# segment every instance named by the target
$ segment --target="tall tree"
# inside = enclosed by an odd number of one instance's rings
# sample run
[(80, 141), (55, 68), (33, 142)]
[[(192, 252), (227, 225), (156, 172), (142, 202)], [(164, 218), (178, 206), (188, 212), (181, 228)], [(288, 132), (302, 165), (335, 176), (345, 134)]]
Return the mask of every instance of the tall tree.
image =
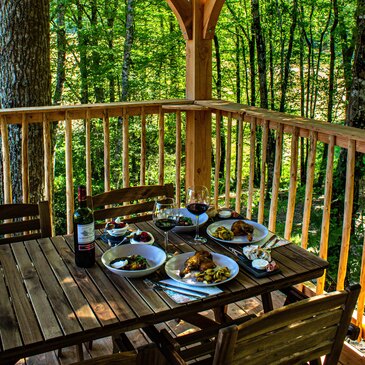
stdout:
[(135, 0), (126, 0), (126, 30), (124, 46), (123, 62), (122, 71), (122, 90), (121, 101), (125, 101), (128, 99), (129, 91), (129, 76), (131, 61), (131, 52), (134, 39), (134, 30)]
[[(0, 108), (50, 105), (51, 101), (50, 82), (50, 54), (49, 19), (50, 5), (48, 0), (21, 0), (17, 1), (3, 0), (0, 3)], [(29, 160), (29, 184), (31, 193), (30, 200), (34, 202), (43, 198), (43, 144), (38, 142), (42, 140), (42, 128), (41, 123), (32, 123), (29, 128), (29, 142), (28, 146)], [(9, 130), (10, 151), (13, 195), (13, 201), (22, 201), (21, 177), (19, 173), (21, 169), (21, 127), (17, 125), (10, 125)]]
[(67, 44), (65, 26), (65, 0), (58, 0), (56, 8), (56, 33), (57, 55), (56, 85), (55, 90), (53, 96), (53, 104), (60, 104), (62, 97), (64, 85), (66, 77), (65, 67), (66, 53), (66, 48)]

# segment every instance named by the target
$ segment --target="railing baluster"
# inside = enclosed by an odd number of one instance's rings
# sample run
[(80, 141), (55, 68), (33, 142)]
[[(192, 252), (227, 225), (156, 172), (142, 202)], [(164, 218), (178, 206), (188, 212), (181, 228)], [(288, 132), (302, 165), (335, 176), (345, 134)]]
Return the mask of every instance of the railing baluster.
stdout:
[(141, 114), (141, 147), (140, 168), (140, 183), (141, 185), (145, 185), (146, 181), (146, 120), (145, 109), (146, 108), (142, 107)]
[(365, 305), (365, 236), (364, 234), (361, 266), (361, 270), (359, 282), (361, 286), (361, 288), (358, 299), (357, 304), (357, 309), (356, 324), (360, 329), (359, 340), (365, 336), (365, 329), (363, 325), (364, 303)]
[(69, 234), (73, 232), (73, 223), (74, 201), (73, 174), (72, 155), (72, 121), (70, 117), (68, 112), (66, 112), (65, 141), (65, 155), (66, 161), (65, 159), (66, 169), (66, 206), (67, 228), (67, 233)]
[(88, 196), (92, 196), (92, 176), (91, 155), (91, 126), (90, 113), (89, 108), (86, 112), (85, 129), (86, 136), (85, 137), (85, 143), (86, 165), (86, 191)]
[(219, 172), (221, 157), (221, 117), (222, 119), (221, 111), (218, 110), (216, 113), (216, 146), (215, 171), (214, 192), (214, 206), (216, 210), (218, 208), (219, 190)]
[(164, 184), (164, 113), (162, 109), (160, 107), (158, 123), (159, 139), (159, 155), (158, 176), (158, 182), (160, 185)]
[(227, 132), (226, 154), (226, 159), (225, 163), (226, 167), (225, 182), (225, 207), (229, 207), (230, 205), (230, 182), (231, 166), (231, 162), (232, 140), (232, 113), (228, 113)]
[(343, 229), (341, 247), (340, 257), (338, 269), (337, 284), (337, 290), (343, 290), (346, 275), (350, 240), (351, 232), (352, 214), (353, 208), (354, 186), (355, 157), (356, 151), (356, 142), (353, 140), (349, 140), (348, 145), (347, 159), (346, 176), (345, 199), (344, 208)]
[(51, 142), (50, 125), (47, 119), (46, 113), (43, 113), (43, 135), (44, 157), (44, 169), (45, 191), (45, 199), (49, 201), (51, 207), (52, 207), (51, 186), (52, 167), (51, 154)]
[(8, 127), (6, 117), (2, 115), (1, 120), (1, 127), (2, 149), (3, 166), (4, 192), (4, 203), (9, 205), (12, 201), (12, 193), (11, 176), (10, 161), (9, 148), (8, 131)]
[[(320, 250), (320, 257), (326, 260), (328, 252), (328, 243), (330, 220), (330, 214), (332, 197), (333, 177), (334, 148), (335, 140), (335, 136), (330, 136), (329, 139), (328, 152), (327, 159), (326, 176), (324, 197), (324, 201), (322, 221), (321, 229)], [(317, 286), (316, 290), (317, 294), (322, 294), (324, 290), (326, 274), (326, 271), (317, 281)]]
[(28, 150), (28, 133), (29, 135), (28, 123), (26, 119), (26, 114), (22, 114), (22, 187), (23, 203), (29, 203), (29, 171)]
[(275, 232), (276, 228), (276, 224), (278, 204), (278, 199), (280, 183), (281, 173), (282, 156), (283, 146), (283, 124), (279, 124), (276, 135), (275, 161), (274, 166), (273, 180), (271, 201), (270, 206), (269, 223), (268, 227), (271, 232)]
[(294, 216), (296, 195), (297, 186), (298, 154), (298, 145), (299, 129), (298, 127), (294, 127), (291, 144), (291, 157), (290, 178), (288, 200), (285, 229), (284, 238), (290, 240), (292, 229)]
[(110, 124), (108, 110), (106, 109), (104, 110), (103, 123), (104, 147), (104, 191), (110, 191)]
[(176, 173), (175, 177), (176, 185), (175, 189), (176, 193), (176, 203), (179, 208), (181, 204), (181, 156), (182, 152), (181, 151), (182, 147), (181, 134), (181, 111), (177, 109), (176, 116)]
[(123, 136), (123, 187), (127, 187), (130, 185), (129, 166), (129, 116), (124, 108), (123, 113), (123, 132), (122, 130)]
[(238, 138), (237, 149), (238, 147), (237, 154), (237, 175), (236, 180), (237, 178), (236, 187), (236, 194), (235, 211), (239, 213), (241, 212), (241, 206), (242, 184), (242, 169), (243, 147), (243, 120), (242, 116), (240, 116), (237, 121), (238, 127)]
[(251, 117), (252, 119), (250, 131), (250, 161), (249, 182), (248, 192), (247, 207), (247, 214), (246, 212), (247, 219), (251, 219), (252, 217), (253, 193), (254, 195), (254, 178), (255, 160), (255, 156), (256, 134), (256, 127), (257, 123), (255, 117)]
[(258, 223), (262, 224), (264, 220), (264, 215), (265, 195), (266, 179), (267, 157), (267, 148), (268, 142), (269, 126), (269, 122), (268, 120), (264, 120), (263, 130), (262, 137), (262, 152), (261, 165), (260, 188), (260, 193), (258, 213)]
[(307, 165), (307, 175), (306, 184), (305, 199), (303, 216), (302, 227), (302, 236), (301, 245), (303, 248), (307, 248), (308, 240), (308, 236), (311, 213), (312, 202), (313, 196), (313, 188), (315, 168), (316, 150), (317, 141), (318, 137), (318, 133), (311, 130), (310, 135), (310, 147)]

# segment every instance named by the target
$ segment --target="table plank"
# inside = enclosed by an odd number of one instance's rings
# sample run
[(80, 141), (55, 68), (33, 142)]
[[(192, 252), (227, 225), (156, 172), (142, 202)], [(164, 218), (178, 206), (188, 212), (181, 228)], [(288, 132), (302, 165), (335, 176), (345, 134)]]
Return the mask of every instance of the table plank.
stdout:
[(43, 340), (42, 334), (41, 334), (35, 314), (27, 296), (26, 290), (23, 285), (22, 279), (17, 267), (9, 245), (0, 245), (0, 260), (8, 287), (16, 316), (24, 344), (29, 344)]
[(114, 323), (119, 322), (118, 319), (107, 302), (88, 275), (87, 270), (77, 267), (74, 262), (74, 254), (71, 250), (68, 244), (73, 244), (73, 238), (66, 236), (64, 240), (60, 240), (54, 241), (55, 245), (78, 286), (88, 302), (99, 321), (103, 326)]
[[(36, 269), (37, 265), (37, 261), (32, 257), (34, 265), (32, 263), (23, 243), (15, 243), (12, 247), (21, 274), (31, 302), (39, 323), (43, 335), (46, 340), (52, 338), (59, 336), (63, 334), (52, 307), (55, 307), (55, 301), (51, 304), (48, 299), (47, 295), (40, 282)], [(28, 246), (37, 245), (35, 241), (31, 241), (26, 243)], [(47, 263), (42, 260), (43, 265), (47, 265)], [(62, 324), (62, 316), (60, 320)]]
[(70, 318), (70, 322), (74, 322), (74, 317), (76, 317), (81, 326), (84, 330), (95, 328), (100, 326), (100, 325), (95, 315), (66, 266), (63, 262), (59, 254), (55, 249), (52, 242), (64, 241), (63, 237), (55, 237), (51, 239), (40, 239), (41, 247), (42, 250), (47, 259), (50, 266), (59, 284), (62, 289), (61, 293), (55, 293), (54, 297), (57, 301), (57, 297), (65, 295), (75, 315), (66, 316), (66, 318)]
[(13, 309), (9, 300), (7, 288), (4, 280), (4, 276), (0, 272), (0, 332), (1, 346), (3, 350), (11, 349), (12, 348), (22, 346), (22, 342), (16, 318)]

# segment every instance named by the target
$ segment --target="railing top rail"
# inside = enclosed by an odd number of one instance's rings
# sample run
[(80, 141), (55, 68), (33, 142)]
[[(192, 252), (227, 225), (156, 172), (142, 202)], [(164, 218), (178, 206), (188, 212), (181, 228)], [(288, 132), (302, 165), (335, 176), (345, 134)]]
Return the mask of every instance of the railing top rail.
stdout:
[(102, 117), (105, 110), (107, 110), (109, 116), (118, 116), (123, 114), (123, 110), (127, 109), (132, 111), (131, 115), (139, 115), (142, 107), (146, 109), (146, 113), (151, 112), (157, 112), (154, 110), (162, 105), (176, 104), (185, 105), (193, 104), (193, 100), (183, 99), (171, 99), (167, 100), (156, 100), (132, 102), (99, 103), (95, 104), (84, 104), (70, 105), (52, 106), (24, 107), (0, 109), (0, 118), (4, 117), (7, 123), (20, 123), (22, 115), (25, 115), (27, 121), (34, 122), (42, 121), (41, 114), (47, 114), (47, 120), (53, 121), (64, 120), (67, 113), (72, 119), (82, 118), (86, 118), (89, 111), (89, 118), (97, 118)]
[[(258, 122), (265, 121), (275, 122), (290, 127), (295, 127), (309, 131), (314, 131), (328, 136), (333, 135), (340, 140), (354, 140), (358, 142), (357, 150), (365, 153), (365, 131), (362, 129), (331, 123), (316, 120), (279, 112), (259, 108), (220, 100), (201, 100), (199, 101), (195, 101), (196, 104), (208, 107), (211, 109), (219, 110), (225, 113), (232, 113), (233, 116), (237, 118), (239, 117), (248, 116), (257, 118)], [(337, 145), (343, 146), (344, 142), (337, 141)], [(325, 141), (322, 137), (318, 139)]]

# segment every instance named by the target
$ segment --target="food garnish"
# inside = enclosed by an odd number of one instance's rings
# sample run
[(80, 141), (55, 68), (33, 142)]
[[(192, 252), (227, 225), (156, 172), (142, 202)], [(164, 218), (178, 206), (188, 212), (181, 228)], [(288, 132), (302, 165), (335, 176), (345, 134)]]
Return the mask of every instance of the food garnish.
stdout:
[(213, 233), (213, 236), (220, 239), (228, 241), (233, 239), (234, 235), (232, 231), (223, 226), (219, 226)]
[(226, 267), (217, 267), (213, 269), (208, 269), (196, 274), (196, 280), (199, 282), (203, 282), (207, 284), (216, 283), (218, 283), (224, 280), (225, 280), (231, 276), (231, 274), (230, 270)]
[(107, 230), (118, 229), (126, 227), (127, 224), (124, 222), (119, 222), (114, 221), (110, 222), (106, 224), (106, 228)]
[(135, 233), (133, 237), (134, 240), (138, 242), (143, 242), (145, 243), (151, 241), (151, 237), (148, 232), (144, 231), (140, 231), (136, 233)]
[(193, 225), (192, 219), (189, 217), (179, 216), (177, 222), (177, 226), (189, 226)]
[(146, 258), (142, 256), (137, 254), (138, 255), (131, 255), (127, 257), (123, 257), (114, 259), (110, 262), (109, 266), (110, 266), (117, 269), (124, 270), (143, 270), (147, 268), (148, 267), (148, 263)]

